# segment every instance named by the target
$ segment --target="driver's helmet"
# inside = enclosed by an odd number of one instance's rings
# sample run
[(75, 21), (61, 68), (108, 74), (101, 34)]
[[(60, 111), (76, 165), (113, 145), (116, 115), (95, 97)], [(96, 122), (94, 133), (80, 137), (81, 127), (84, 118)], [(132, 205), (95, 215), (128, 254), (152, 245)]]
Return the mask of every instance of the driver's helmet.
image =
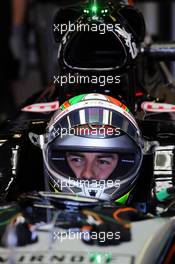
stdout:
[(45, 133), (42, 137), (42, 147), (46, 177), (47, 189), (57, 192), (64, 192), (74, 194), (81, 196), (90, 197), (111, 201), (111, 200), (123, 203), (129, 200), (138, 178), (143, 156), (142, 151), (142, 141), (139, 128), (133, 116), (130, 112), (128, 108), (115, 98), (105, 95), (95, 93), (93, 94), (85, 94), (79, 95), (70, 99), (61, 105), (60, 109), (54, 115), (49, 123)]

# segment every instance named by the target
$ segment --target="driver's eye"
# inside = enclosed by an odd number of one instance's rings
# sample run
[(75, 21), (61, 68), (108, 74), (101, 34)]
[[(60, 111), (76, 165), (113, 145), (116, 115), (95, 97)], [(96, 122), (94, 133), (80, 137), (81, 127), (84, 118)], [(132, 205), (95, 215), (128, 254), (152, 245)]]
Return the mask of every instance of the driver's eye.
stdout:
[(81, 162), (82, 160), (82, 158), (71, 158), (70, 161), (75, 162)]
[(77, 157), (79, 156), (75, 157), (77, 156), (74, 157), (73, 155), (72, 157), (68, 157), (69, 162), (76, 164), (81, 163), (84, 161), (83, 157)]
[(102, 159), (99, 159), (98, 162), (100, 165), (109, 165), (110, 163), (110, 161)]

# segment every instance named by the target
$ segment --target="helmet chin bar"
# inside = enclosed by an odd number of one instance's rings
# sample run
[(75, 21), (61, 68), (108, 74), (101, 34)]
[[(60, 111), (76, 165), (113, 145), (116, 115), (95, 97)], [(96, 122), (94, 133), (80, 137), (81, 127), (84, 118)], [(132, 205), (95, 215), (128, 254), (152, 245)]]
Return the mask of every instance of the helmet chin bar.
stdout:
[[(81, 196), (89, 197), (104, 200), (111, 200), (113, 195), (117, 192), (120, 187), (120, 183), (116, 181), (115, 180), (115, 184), (112, 184), (112, 180), (111, 182), (107, 181), (103, 181), (91, 180), (92, 181), (84, 180), (71, 180), (72, 184), (72, 188), (71, 186), (67, 187), (63, 187), (61, 191), (68, 192), (72, 192)], [(111, 192), (111, 195), (107, 194), (107, 192)]]

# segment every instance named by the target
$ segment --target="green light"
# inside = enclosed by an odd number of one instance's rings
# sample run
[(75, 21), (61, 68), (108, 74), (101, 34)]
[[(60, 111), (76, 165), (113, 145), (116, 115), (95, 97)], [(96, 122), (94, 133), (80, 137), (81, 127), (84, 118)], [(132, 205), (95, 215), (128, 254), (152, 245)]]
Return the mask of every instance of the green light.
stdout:
[(90, 254), (90, 262), (96, 263), (97, 264), (101, 264), (103, 259), (101, 254), (99, 253), (93, 253), (95, 254)]
[(102, 263), (102, 256), (99, 254), (97, 254), (96, 257), (96, 263), (98, 264)]
[(95, 6), (92, 6), (92, 12), (97, 12), (97, 8), (98, 10), (97, 6), (93, 5)]
[(105, 13), (109, 12), (107, 11), (109, 10), (105, 9)]
[(107, 263), (111, 262), (112, 258), (112, 253), (106, 253), (105, 255), (106, 263)]
[(110, 263), (112, 259), (112, 253), (104, 253), (106, 254), (102, 253), (94, 252), (95, 253), (90, 253), (89, 256), (90, 263), (91, 262), (95, 264)]
[(101, 10), (101, 13), (104, 13), (104, 10)]
[(84, 13), (87, 13), (88, 15), (89, 11), (88, 9), (84, 9)]

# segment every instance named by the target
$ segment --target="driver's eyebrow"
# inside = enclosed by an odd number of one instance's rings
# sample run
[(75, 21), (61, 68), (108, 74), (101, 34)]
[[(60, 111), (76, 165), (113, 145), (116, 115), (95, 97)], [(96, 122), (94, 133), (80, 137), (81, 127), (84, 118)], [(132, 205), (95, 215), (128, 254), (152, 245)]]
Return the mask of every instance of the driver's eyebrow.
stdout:
[(114, 155), (116, 154), (109, 154), (105, 153), (103, 154), (104, 153), (100, 154), (96, 157), (99, 158), (110, 158), (114, 159), (116, 157)]
[(70, 156), (74, 156), (83, 157), (85, 156), (81, 153), (75, 152), (77, 153), (73, 152), (67, 152), (67, 156), (69, 157)]

